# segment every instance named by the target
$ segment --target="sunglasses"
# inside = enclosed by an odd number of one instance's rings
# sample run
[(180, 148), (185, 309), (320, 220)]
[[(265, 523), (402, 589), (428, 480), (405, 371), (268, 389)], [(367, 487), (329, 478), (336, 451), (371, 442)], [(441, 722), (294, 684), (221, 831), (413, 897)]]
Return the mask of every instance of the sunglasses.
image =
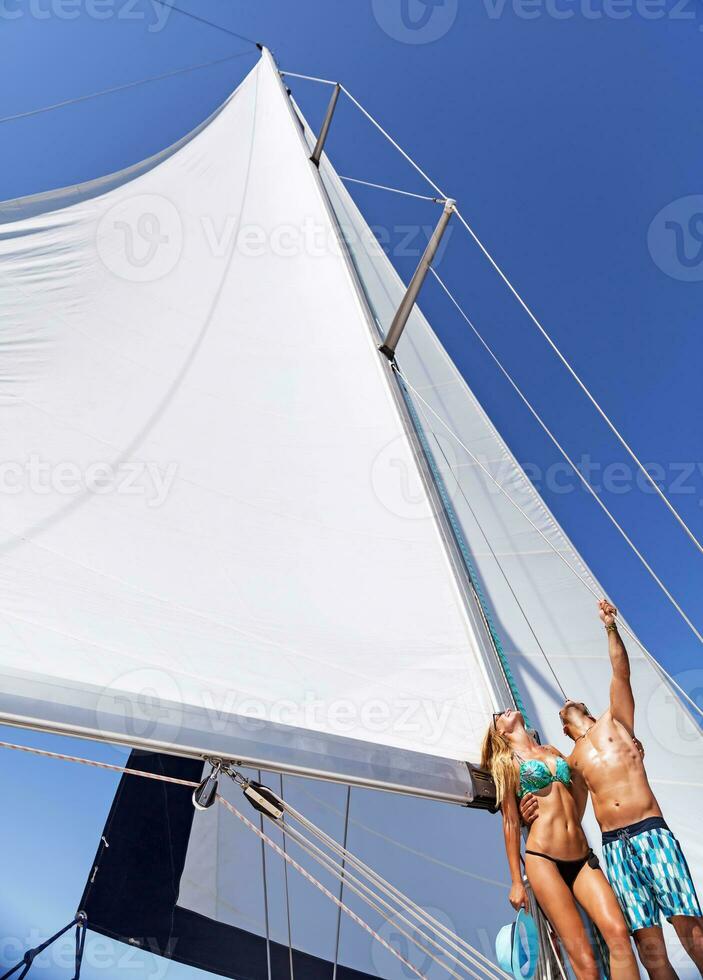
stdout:
[(494, 731), (497, 731), (497, 720), (505, 714), (508, 709), (504, 709), (503, 711), (498, 712), (494, 712), (492, 716), (493, 721), (492, 722)]

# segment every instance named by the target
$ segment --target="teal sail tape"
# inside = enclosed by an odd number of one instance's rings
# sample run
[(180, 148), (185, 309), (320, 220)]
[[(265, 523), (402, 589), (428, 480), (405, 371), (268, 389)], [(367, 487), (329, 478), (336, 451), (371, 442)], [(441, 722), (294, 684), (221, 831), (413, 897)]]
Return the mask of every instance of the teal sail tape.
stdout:
[(516, 706), (523, 716), (526, 726), (530, 729), (531, 725), (508, 659), (495, 626), (490, 608), (483, 591), (477, 571), (473, 563), (464, 534), (445, 484), (428, 441), (425, 431), (409, 392), (399, 375), (397, 375), (405, 401), (423, 450), (462, 557), (473, 589), (487, 624), (494, 647)]

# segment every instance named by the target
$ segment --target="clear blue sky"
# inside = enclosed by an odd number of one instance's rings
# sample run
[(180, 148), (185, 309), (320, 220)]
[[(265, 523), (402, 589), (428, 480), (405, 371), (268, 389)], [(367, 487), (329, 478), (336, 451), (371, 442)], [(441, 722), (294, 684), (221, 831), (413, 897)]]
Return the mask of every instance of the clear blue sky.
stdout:
[[(657, 19), (654, 5), (637, 2), (444, 0), (420, 30), (404, 24), (401, 1), (178, 0), (178, 5), (267, 44), (282, 68), (342, 80), (453, 197), (644, 461), (661, 465), (676, 506), (699, 537), (703, 536), (702, 363), (701, 303), (703, 287), (700, 89), (703, 11), (666, 2)], [(191, 19), (145, 0), (5, 2), (1, 4), (0, 116), (12, 115), (251, 48), (245, 43)], [(1, 125), (0, 198), (6, 199), (88, 179), (140, 160), (186, 133), (224, 99), (255, 59), (251, 56)], [(69, 919), (82, 888), (116, 781), (111, 775), (12, 756), (2, 756), (3, 786), (14, 802), (0, 809), (0, 839), (4, 842), (0, 907), (3, 937), (47, 933)], [(494, 347), (574, 457), (586, 455), (600, 467), (625, 459), (624, 453), (482, 258), (456, 227), (440, 268)], [(560, 494), (542, 486), (547, 502), (650, 649), (699, 701), (703, 700), (700, 647), (590, 498), (580, 491)], [(554, 450), (432, 283), (422, 306), (520, 461), (545, 471), (557, 459)], [(699, 627), (703, 560), (656, 499), (621, 479), (603, 496)], [(339, 172), (423, 192), (422, 181), (343, 103), (330, 138), (329, 152)], [(406, 226), (427, 226), (437, 217), (431, 205), (370, 190), (353, 191), (371, 224), (385, 228), (397, 253)], [(300, 81), (293, 89), (313, 125), (319, 122), (328, 91)], [(134, 977), (162, 976), (146, 958), (131, 954)], [(109, 747), (81, 746), (80, 751), (115, 761), (122, 756)], [(25, 734), (25, 740), (61, 749), (65, 742)], [(401, 273), (409, 275), (416, 257), (395, 255)], [(43, 976), (70, 976), (70, 965), (54, 964)], [(194, 972), (170, 964), (169, 977)], [(420, 0), (411, 0), (410, 16), (422, 14)], [(10, 961), (14, 953), (0, 948), (0, 961)]]

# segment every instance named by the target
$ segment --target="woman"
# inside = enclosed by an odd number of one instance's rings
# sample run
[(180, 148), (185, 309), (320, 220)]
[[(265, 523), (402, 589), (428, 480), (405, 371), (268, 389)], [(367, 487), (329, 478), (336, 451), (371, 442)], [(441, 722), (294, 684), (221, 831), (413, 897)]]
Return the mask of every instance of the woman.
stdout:
[(571, 791), (571, 773), (565, 757), (553, 746), (540, 746), (526, 730), (522, 714), (514, 709), (495, 714), (483, 744), (483, 766), (492, 773), (503, 818), (505, 843), (512, 881), (509, 899), (514, 909), (529, 908), (520, 868), (521, 833), (518, 800), (528, 791), (540, 797), (539, 817), (530, 827), (525, 850), (525, 871), (538, 903), (557, 933), (568, 955), (577, 980), (598, 980), (599, 970), (584, 926), (577, 908), (577, 901), (599, 929), (609, 949), (612, 980), (638, 980), (639, 972), (624, 919), (614, 894), (599, 867), (598, 860), (590, 849), (580, 824), (579, 813)]

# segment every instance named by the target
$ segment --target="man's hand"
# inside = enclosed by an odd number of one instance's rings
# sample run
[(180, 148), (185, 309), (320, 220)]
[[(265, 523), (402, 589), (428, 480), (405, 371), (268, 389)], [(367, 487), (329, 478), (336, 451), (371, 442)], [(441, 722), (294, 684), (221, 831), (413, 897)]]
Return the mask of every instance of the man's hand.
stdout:
[(617, 608), (606, 600), (602, 599), (599, 603), (599, 615), (602, 622), (607, 627), (615, 623), (617, 614)]
[(528, 792), (522, 799), (520, 803), (520, 813), (522, 821), (529, 827), (539, 816), (539, 802), (537, 797)]

